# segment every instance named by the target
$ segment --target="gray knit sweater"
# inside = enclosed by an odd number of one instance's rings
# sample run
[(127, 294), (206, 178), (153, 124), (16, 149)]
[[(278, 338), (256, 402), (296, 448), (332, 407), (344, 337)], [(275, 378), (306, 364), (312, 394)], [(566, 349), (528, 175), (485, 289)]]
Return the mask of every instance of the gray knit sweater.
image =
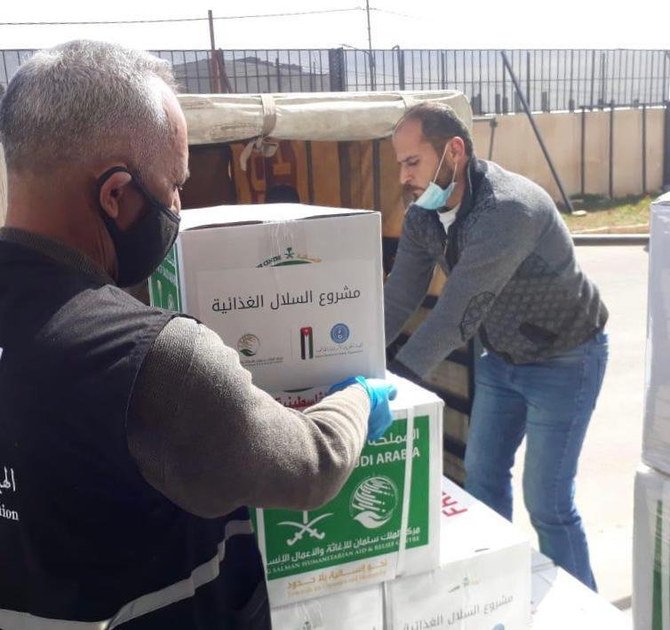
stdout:
[(411, 206), (406, 215), (394, 266), (385, 286), (385, 320), (387, 345), (394, 341), (411, 315), (424, 299), (435, 265), (439, 265), (449, 278), (432, 311), (396, 355), (396, 372), (406, 368), (418, 376), (425, 376), (454, 350), (478, 333), (485, 347), (511, 363), (520, 364), (540, 361), (571, 349), (587, 340), (604, 327), (608, 314), (596, 287), (578, 267), (571, 237), (553, 201), (545, 191), (527, 178), (507, 171), (494, 163), (476, 159), (473, 155), (469, 164), (466, 189), (456, 220), (450, 227), (448, 238), (436, 213)]

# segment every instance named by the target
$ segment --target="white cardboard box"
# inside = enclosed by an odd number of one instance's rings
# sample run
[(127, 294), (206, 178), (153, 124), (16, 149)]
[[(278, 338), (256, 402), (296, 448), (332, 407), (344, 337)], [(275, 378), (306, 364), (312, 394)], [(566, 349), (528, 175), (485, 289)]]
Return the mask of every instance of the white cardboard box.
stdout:
[[(183, 211), (178, 242), (149, 282), (152, 304), (193, 315), (220, 335), (226, 344), (238, 350), (242, 364), (251, 371), (256, 385), (272, 393), (329, 386), (349, 376), (359, 374), (370, 377), (384, 377), (385, 361), (381, 245), (381, 216), (375, 212), (337, 209), (295, 204), (270, 204), (266, 205), (229, 206)], [(315, 392), (295, 394), (296, 406), (314, 401)]]
[(398, 396), (391, 404), (394, 421), (389, 431), (379, 440), (367, 443), (352, 474), (336, 497), (319, 509), (307, 512), (257, 509), (254, 514), (259, 545), (265, 564), (271, 606), (275, 607), (380, 583), (397, 575), (424, 572), (439, 565), (441, 451), (443, 401), (434, 394), (404, 379), (387, 373), (387, 379), (397, 384)]
[[(442, 477), (442, 496), (439, 500), (440, 516), (440, 568), (423, 574), (401, 577), (376, 586), (290, 605), (272, 611), (274, 630), (327, 630), (382, 627), (387, 630), (415, 630), (455, 628), (459, 630), (526, 630), (530, 625), (531, 577), (530, 545), (513, 526), (447, 479)], [(548, 559), (542, 558), (537, 567), (542, 568), (552, 565)], [(384, 608), (384, 625), (379, 627), (379, 609)]]
[(383, 598), (381, 585), (367, 587), (333, 594), (310, 600), (271, 609), (272, 622), (273, 630), (383, 630), (384, 626), (383, 613)]
[(442, 483), (440, 568), (425, 574), (402, 578), (385, 584), (387, 629), (400, 630), (456, 628), (463, 630), (490, 630), (494, 629), (521, 630), (528, 628), (530, 623), (531, 575), (530, 545), (523, 535), (508, 522), (444, 477)]
[(670, 276), (670, 192), (657, 199), (652, 205), (651, 214), (649, 260), (648, 309), (646, 387), (642, 459), (648, 465), (670, 475), (670, 359)]
[[(600, 630), (630, 630), (630, 623), (620, 611), (604, 598), (591, 590), (561, 568), (554, 566), (532, 571), (532, 621), (531, 626), (533, 630)], [(640, 629), (648, 626), (639, 626)]]
[(638, 469), (635, 480), (633, 554), (633, 614), (636, 628), (640, 630), (670, 630), (670, 477), (653, 469), (641, 465)]
[[(445, 628), (461, 630), (525, 630), (530, 627), (534, 630), (630, 630), (630, 623), (625, 616), (601, 596), (592, 591), (540, 553), (533, 550), (531, 558), (522, 539), (512, 526), (451, 483), (444, 481), (445, 508), (452, 516), (442, 516), (443, 567), (431, 574), (399, 579), (391, 583), (337, 594), (272, 610), (273, 630), (337, 630), (341, 628), (371, 630), (421, 630)], [(500, 546), (510, 545), (506, 555), (498, 555), (490, 542), (497, 540)], [(645, 630), (653, 626), (643, 619), (636, 627)], [(384, 624), (380, 625), (381, 611), (386, 602)]]

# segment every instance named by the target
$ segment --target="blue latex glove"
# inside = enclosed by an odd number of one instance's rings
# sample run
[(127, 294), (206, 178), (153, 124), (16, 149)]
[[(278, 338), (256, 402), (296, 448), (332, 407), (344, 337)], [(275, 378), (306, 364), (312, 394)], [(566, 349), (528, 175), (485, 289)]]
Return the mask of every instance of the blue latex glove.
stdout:
[(397, 392), (397, 388), (393, 384), (381, 379), (367, 379), (361, 376), (357, 376), (348, 378), (341, 382), (334, 385), (329, 389), (328, 395), (341, 390), (353, 384), (360, 384), (365, 390), (369, 397), (371, 410), (368, 421), (368, 430), (367, 439), (373, 441), (381, 438), (390, 426), (393, 420), (392, 414), (390, 410), (389, 401), (395, 399)]

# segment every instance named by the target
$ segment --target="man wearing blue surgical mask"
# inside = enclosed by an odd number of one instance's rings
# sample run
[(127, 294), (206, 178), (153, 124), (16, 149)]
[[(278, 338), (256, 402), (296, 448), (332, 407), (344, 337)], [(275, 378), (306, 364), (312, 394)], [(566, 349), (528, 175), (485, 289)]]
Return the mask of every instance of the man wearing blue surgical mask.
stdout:
[(435, 307), (388, 364), (392, 371), (416, 380), (426, 378), (450, 354), (477, 334), (484, 349), (475, 366), (475, 388), (465, 460), (466, 490), (507, 518), (512, 519), (511, 471), (516, 451), (525, 436), (527, 443), (523, 483), (525, 503), (538, 536), (541, 551), (594, 590), (595, 586), (585, 534), (573, 498), (578, 459), (603, 378), (608, 354), (605, 329), (608, 313), (596, 287), (577, 265), (570, 235), (550, 196), (532, 181), (475, 156), (470, 131), (448, 106), (424, 103), (409, 109), (395, 127), (393, 143), (400, 169), (400, 183), (413, 200), (406, 213), (395, 262), (385, 286), (385, 322), (387, 346), (393, 343), (424, 298), (436, 265), (449, 277)]

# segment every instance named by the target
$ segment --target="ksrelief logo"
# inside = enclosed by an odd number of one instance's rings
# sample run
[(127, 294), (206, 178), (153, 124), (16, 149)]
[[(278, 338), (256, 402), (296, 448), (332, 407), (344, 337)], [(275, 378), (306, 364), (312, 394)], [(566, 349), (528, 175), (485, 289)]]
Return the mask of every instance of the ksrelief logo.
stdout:
[(350, 335), (350, 331), (347, 325), (343, 323), (338, 323), (332, 327), (330, 332), (330, 336), (333, 342), (339, 344), (346, 342)]
[(242, 336), (237, 343), (237, 349), (239, 353), (246, 357), (251, 357), (256, 355), (260, 347), (260, 342), (257, 336), (249, 333)]
[(384, 476), (377, 476), (366, 479), (357, 486), (351, 497), (350, 510), (353, 518), (368, 529), (377, 529), (390, 521), (398, 504), (399, 491), (392, 480)]

